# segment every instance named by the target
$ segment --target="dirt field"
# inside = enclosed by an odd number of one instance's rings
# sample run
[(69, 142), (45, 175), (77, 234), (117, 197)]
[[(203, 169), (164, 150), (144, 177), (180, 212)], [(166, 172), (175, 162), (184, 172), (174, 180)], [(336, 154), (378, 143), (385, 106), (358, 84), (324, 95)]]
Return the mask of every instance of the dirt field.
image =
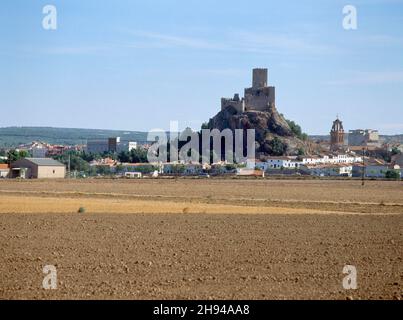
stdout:
[[(207, 179), (143, 180), (22, 181), (0, 181), (0, 299), (73, 299), (77, 298), (94, 299), (189, 299), (286, 299), (290, 298), (305, 299), (401, 299), (403, 291), (403, 184), (399, 182), (382, 182), (368, 181), (365, 187), (358, 181), (211, 180)], [(345, 290), (342, 286), (344, 265), (355, 265), (358, 273), (358, 290)], [(44, 290), (42, 268), (46, 265), (56, 265), (59, 285), (56, 290)], [(85, 207), (86, 213), (77, 213), (78, 207)]]

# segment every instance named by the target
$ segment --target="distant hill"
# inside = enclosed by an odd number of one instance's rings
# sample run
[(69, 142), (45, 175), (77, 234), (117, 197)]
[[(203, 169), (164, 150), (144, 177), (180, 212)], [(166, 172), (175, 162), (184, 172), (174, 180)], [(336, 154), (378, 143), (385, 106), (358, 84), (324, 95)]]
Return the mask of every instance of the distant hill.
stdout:
[(40, 141), (55, 144), (71, 145), (82, 144), (86, 144), (88, 139), (99, 139), (111, 137), (121, 137), (121, 141), (129, 141), (146, 142), (147, 132), (116, 130), (90, 129), (60, 128), (46, 127), (5, 127), (0, 129), (0, 147), (15, 147), (21, 144), (29, 143), (33, 141)]
[(397, 142), (403, 144), (403, 134), (399, 134), (397, 135), (380, 135), (380, 139), (386, 142)]
[[(75, 145), (76, 144), (86, 144), (88, 139), (96, 139), (120, 136), (122, 141), (129, 141), (146, 142), (147, 133), (138, 131), (113, 130), (95, 129), (58, 128), (48, 127), (4, 127), (0, 129), (0, 148), (5, 147), (15, 147), (21, 144), (29, 143), (33, 141), (41, 141), (53, 144)], [(384, 135), (379, 136), (381, 139), (388, 142), (391, 141), (398, 142), (403, 144), (403, 134), (399, 135), (392, 135), (388, 136)], [(309, 137), (314, 140), (330, 140), (329, 135), (313, 135)]]

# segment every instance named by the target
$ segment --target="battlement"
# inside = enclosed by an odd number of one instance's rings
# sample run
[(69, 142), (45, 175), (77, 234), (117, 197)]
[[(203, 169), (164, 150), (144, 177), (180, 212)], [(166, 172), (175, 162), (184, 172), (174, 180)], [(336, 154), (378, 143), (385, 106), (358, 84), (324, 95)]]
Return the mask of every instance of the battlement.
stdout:
[(270, 108), (275, 107), (275, 86), (268, 86), (268, 69), (261, 68), (257, 68), (253, 70), (252, 87), (246, 88), (244, 94), (244, 98), (240, 99), (239, 94), (235, 94), (234, 98), (231, 99), (227, 98), (221, 98), (221, 110), (223, 110), (230, 106), (236, 110), (236, 112), (241, 113), (252, 110), (261, 111), (268, 111)]
[(254, 69), (253, 70), (253, 74), (252, 87), (255, 88), (266, 87), (268, 83), (268, 69), (262, 68), (256, 68)]
[(239, 94), (235, 94), (233, 99), (223, 98), (221, 100), (221, 110), (223, 110), (227, 108), (227, 107), (231, 107), (235, 109), (237, 113), (243, 113), (245, 110), (244, 99), (240, 99)]

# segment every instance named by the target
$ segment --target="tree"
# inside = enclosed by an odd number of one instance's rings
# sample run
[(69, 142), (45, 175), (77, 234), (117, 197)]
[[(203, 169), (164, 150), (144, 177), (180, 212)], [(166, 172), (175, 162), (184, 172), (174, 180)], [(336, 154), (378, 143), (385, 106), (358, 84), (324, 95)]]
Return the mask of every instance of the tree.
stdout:
[(305, 151), (304, 148), (300, 147), (299, 149), (298, 147), (298, 156), (304, 156), (305, 155)]
[(111, 168), (109, 166), (101, 165), (100, 166), (96, 166), (96, 173), (103, 176), (106, 175), (111, 175), (112, 171), (111, 173)]
[(388, 170), (385, 175), (385, 178), (389, 179), (393, 179), (397, 180), (400, 179), (400, 175), (399, 171), (395, 170)]
[(147, 152), (145, 149), (141, 148), (137, 149), (132, 149), (130, 152), (130, 159), (132, 163), (147, 163), (148, 161), (147, 156)]
[(270, 151), (271, 155), (278, 156), (284, 155), (286, 153), (287, 149), (287, 145), (282, 142), (278, 137), (276, 137), (270, 141), (269, 144)]
[(285, 120), (289, 126), (291, 130), (294, 134), (296, 136), (300, 139), (304, 141), (305, 141), (308, 139), (308, 135), (305, 133), (303, 133), (301, 127), (293, 121), (291, 120), (285, 119), (283, 115), (282, 115)]
[(397, 147), (393, 147), (391, 151), (391, 155), (393, 156), (394, 155), (400, 154), (401, 152)]
[(96, 153), (88, 153), (84, 151), (80, 152), (82, 153), (77, 153), (82, 159), (88, 162), (93, 161), (93, 160), (102, 158), (102, 156), (100, 154)]
[(176, 174), (181, 174), (185, 172), (185, 165), (181, 164), (176, 164), (172, 166), (172, 173), (178, 175)]
[(123, 163), (127, 163), (130, 162), (130, 155), (128, 151), (123, 151), (119, 153), (117, 157), (119, 161)]
[(235, 171), (237, 167), (236, 166), (235, 164), (226, 164), (225, 167), (227, 171)]
[(10, 150), (7, 155), (8, 161), (10, 163), (29, 156), (29, 154), (27, 151), (23, 150), (18, 151), (14, 149), (12, 150)]

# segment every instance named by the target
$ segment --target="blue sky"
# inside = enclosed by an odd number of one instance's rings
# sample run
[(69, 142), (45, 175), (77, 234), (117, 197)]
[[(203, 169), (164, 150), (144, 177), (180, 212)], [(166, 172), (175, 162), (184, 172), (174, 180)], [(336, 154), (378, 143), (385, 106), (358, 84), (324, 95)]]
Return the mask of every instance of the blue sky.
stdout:
[[(324, 1), (312, 0), (257, 1), (177, 0), (120, 0), (114, 1), (92, 0), (37, 1), (5, 0), (0, 5), (0, 126), (42, 126), (117, 129), (147, 131), (154, 128), (168, 129), (170, 120), (178, 120), (181, 129), (187, 126), (197, 128), (220, 110), (220, 97), (240, 93), (251, 84), (251, 68), (266, 66), (269, 70), (269, 84), (276, 86), (276, 103), (278, 110), (301, 125), (308, 134), (327, 134), (337, 113), (343, 121), (345, 129), (368, 128), (378, 129), (385, 134), (403, 133), (403, 0)], [(346, 31), (342, 26), (343, 16), (342, 9), (347, 3), (356, 6), (358, 14), (358, 29)], [(42, 29), (42, 9), (47, 3), (57, 7), (57, 30), (50, 31)]]

